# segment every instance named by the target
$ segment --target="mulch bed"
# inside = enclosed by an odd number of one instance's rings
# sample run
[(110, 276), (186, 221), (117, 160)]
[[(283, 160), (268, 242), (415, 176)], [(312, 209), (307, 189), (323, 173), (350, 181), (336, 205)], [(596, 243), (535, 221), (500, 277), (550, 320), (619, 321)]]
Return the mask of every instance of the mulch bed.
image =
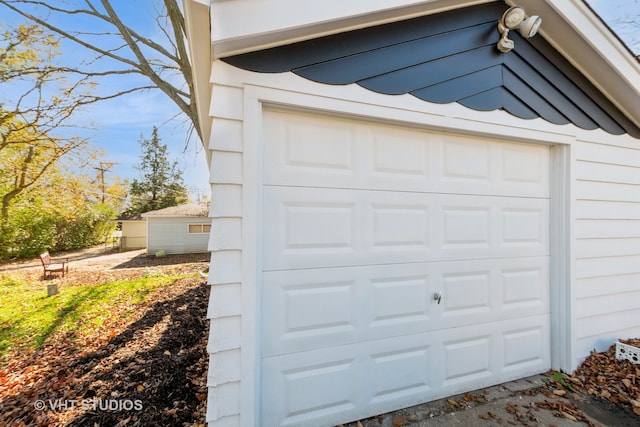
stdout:
[[(90, 336), (53, 334), (38, 351), (29, 355), (13, 355), (8, 364), (0, 369), (0, 426), (205, 426), (206, 388), (208, 322), (206, 316), (209, 287), (203, 277), (189, 277), (172, 283), (148, 296), (149, 302), (136, 308), (134, 313), (124, 320), (116, 306), (110, 321), (102, 325), (100, 333)], [(149, 274), (143, 269), (132, 268), (110, 274), (131, 278), (137, 274)], [(171, 265), (155, 273), (168, 272), (167, 269), (202, 269), (206, 264), (192, 264), (187, 266)], [(73, 286), (74, 281), (87, 280), (87, 276), (78, 270), (74, 279), (65, 282), (63, 286)], [(103, 278), (94, 273), (94, 280), (99, 283)]]

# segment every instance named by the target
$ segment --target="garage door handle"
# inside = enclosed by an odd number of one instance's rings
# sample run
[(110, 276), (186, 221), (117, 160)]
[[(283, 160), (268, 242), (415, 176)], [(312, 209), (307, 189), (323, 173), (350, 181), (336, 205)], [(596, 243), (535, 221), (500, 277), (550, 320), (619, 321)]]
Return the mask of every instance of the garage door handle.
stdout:
[(437, 292), (434, 292), (433, 299), (435, 302), (436, 300), (438, 304), (440, 304), (442, 297), (442, 292), (440, 291), (435, 291)]

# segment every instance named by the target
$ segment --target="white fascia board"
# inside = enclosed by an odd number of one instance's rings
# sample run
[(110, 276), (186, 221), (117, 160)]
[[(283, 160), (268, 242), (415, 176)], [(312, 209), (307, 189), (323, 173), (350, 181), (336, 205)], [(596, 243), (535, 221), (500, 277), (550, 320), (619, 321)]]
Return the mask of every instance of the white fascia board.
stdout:
[(228, 0), (224, 1), (212, 0), (212, 38), (214, 55), (218, 58), (296, 42), (342, 32), (444, 11), (489, 2), (493, 0), (325, 0), (318, 2), (295, 0)]
[(640, 127), (640, 63), (633, 55), (589, 7), (585, 4), (584, 0), (510, 0), (509, 3), (522, 5), (529, 15), (539, 15), (543, 20), (539, 33), (551, 44), (602, 92), (629, 118)]
[(211, 121), (208, 116), (208, 109), (200, 106), (208, 106), (211, 95), (211, 86), (209, 80), (212, 57), (211, 50), (211, 32), (210, 28), (211, 22), (209, 0), (183, 0), (183, 7), (189, 54), (192, 70), (192, 75), (194, 87), (194, 94), (198, 108), (198, 118), (203, 139), (202, 144), (206, 151), (211, 133)]

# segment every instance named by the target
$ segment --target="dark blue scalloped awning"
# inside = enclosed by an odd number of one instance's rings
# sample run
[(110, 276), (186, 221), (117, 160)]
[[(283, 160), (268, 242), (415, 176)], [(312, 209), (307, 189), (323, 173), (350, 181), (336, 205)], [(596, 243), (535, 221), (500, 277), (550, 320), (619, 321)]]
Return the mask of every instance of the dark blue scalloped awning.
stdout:
[(612, 134), (628, 133), (640, 139), (640, 129), (628, 118), (540, 35), (526, 40), (514, 31), (508, 35), (515, 43), (515, 50), (502, 54), (495, 46), (500, 37), (496, 24), (508, 6), (500, 1), (339, 34), (225, 58), (225, 62), (243, 69), (263, 73), (291, 72), (317, 82), (335, 85), (357, 84), (371, 91), (390, 95), (409, 94), (429, 102), (440, 103), (456, 102), (479, 111), (504, 110), (515, 116), (527, 119), (540, 118), (556, 124), (572, 123), (583, 129), (602, 129)]

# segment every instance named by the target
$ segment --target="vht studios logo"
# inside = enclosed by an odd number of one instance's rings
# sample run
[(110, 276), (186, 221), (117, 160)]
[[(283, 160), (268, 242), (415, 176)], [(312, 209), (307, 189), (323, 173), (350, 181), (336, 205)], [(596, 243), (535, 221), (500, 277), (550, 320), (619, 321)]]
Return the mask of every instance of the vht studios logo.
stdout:
[(39, 410), (63, 411), (78, 408), (87, 411), (139, 411), (143, 409), (142, 400), (132, 400), (126, 399), (122, 400), (104, 399), (84, 399), (80, 400), (74, 399), (49, 399), (45, 400), (36, 400), (34, 403), (34, 409)]

